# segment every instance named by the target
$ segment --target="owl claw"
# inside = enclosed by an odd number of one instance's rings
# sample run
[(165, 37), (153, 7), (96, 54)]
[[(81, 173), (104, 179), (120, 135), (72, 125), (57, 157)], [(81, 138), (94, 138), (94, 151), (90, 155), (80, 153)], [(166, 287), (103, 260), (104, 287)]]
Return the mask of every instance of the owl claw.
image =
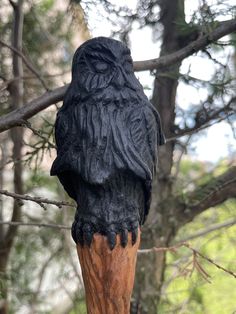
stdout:
[(128, 231), (127, 229), (123, 229), (121, 232), (120, 236), (121, 238), (121, 243), (122, 247), (125, 247), (127, 245), (128, 239)]
[(72, 237), (76, 244), (78, 244), (79, 243), (82, 247), (84, 244), (83, 233), (81, 225), (81, 223), (76, 221), (77, 220), (75, 220), (72, 225), (72, 227), (71, 231)]
[(137, 228), (133, 230), (132, 231), (132, 245), (134, 245), (136, 243), (138, 234), (138, 229)]
[(83, 239), (86, 245), (87, 244), (90, 248), (91, 242), (92, 244), (93, 235), (93, 231), (90, 225), (89, 224), (85, 224), (83, 227)]
[(84, 233), (84, 243), (88, 245), (90, 248), (91, 242), (92, 244), (93, 234), (91, 233)]
[(132, 245), (134, 245), (136, 243), (138, 235), (138, 231), (139, 225), (137, 221), (133, 223), (132, 226)]
[(110, 231), (107, 235), (108, 244), (111, 250), (113, 250), (116, 244), (116, 233), (111, 231), (111, 233)]
[(78, 243), (82, 246), (84, 245), (84, 242), (83, 233), (81, 229), (78, 229), (76, 233), (76, 238)]
[(105, 228), (103, 229), (99, 226), (90, 222), (85, 222), (81, 219), (79, 220), (75, 220), (72, 226), (72, 236), (76, 244), (80, 244), (82, 246), (86, 245), (90, 247), (93, 239), (94, 234), (97, 233), (104, 235), (107, 239), (108, 247), (109, 245), (110, 250), (113, 250), (117, 244), (117, 240), (116, 238), (119, 233), (120, 235), (120, 244), (122, 247), (126, 247), (128, 243), (129, 239), (129, 233), (131, 233), (131, 242), (133, 246), (137, 241), (138, 236), (139, 224), (138, 220), (136, 221), (132, 221), (127, 223), (123, 222), (118, 225), (114, 224), (110, 224), (107, 229)]

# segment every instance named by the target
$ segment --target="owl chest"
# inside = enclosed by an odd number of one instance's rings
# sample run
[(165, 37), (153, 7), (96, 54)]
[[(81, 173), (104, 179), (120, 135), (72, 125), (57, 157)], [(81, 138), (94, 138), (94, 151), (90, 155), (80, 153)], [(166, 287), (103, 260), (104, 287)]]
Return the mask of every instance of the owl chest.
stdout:
[(106, 151), (107, 146), (111, 146), (115, 139), (114, 136), (114, 128), (126, 128), (125, 114), (120, 110), (119, 110), (113, 105), (107, 106), (96, 104), (98, 105), (82, 106), (76, 110), (75, 115), (76, 126), (77, 132), (77, 142), (81, 148), (88, 149), (92, 151), (98, 150), (101, 151)]
[(129, 156), (132, 152), (136, 155), (146, 156), (147, 155), (145, 129), (145, 120), (143, 115), (143, 111), (141, 108), (129, 106), (117, 106), (117, 104), (101, 105), (103, 104), (96, 104), (92, 105), (84, 105), (76, 108), (74, 118), (76, 125), (73, 129), (76, 129), (74, 150), (78, 153), (88, 157), (89, 155), (94, 160), (100, 160), (110, 165), (115, 160), (118, 166), (125, 155)]

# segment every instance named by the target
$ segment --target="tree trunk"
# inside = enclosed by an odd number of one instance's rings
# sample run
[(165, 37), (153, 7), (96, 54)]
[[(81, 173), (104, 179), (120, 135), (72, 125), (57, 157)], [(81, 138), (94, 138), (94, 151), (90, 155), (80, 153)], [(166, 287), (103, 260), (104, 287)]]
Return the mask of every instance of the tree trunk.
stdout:
[[(166, 208), (164, 199), (168, 199), (172, 193), (173, 180), (171, 173), (173, 162), (174, 142), (169, 142), (159, 149), (157, 177), (153, 187), (153, 197), (152, 208), (144, 229), (141, 243), (144, 248), (155, 246), (155, 247), (168, 246), (176, 233), (176, 229), (174, 217), (174, 204), (170, 207)], [(158, 305), (160, 304), (161, 290), (163, 282), (166, 263), (165, 252), (150, 253), (146, 256), (142, 255), (138, 258), (134, 298), (136, 299), (132, 304), (131, 314), (142, 314), (146, 313), (150, 314), (154, 314), (158, 313)], [(175, 104), (180, 64), (177, 64), (173, 66), (156, 73), (154, 84), (154, 88), (152, 102), (159, 112), (161, 117), (164, 132), (166, 137), (173, 136), (175, 120)], [(179, 49), (181, 45), (178, 26), (181, 19), (184, 24), (184, 0), (160, 0), (160, 21), (163, 26), (163, 35), (161, 51), (161, 56), (174, 52)]]
[[(7, 286), (6, 273), (9, 256), (17, 230), (17, 226), (9, 226), (5, 234), (3, 234), (3, 238), (0, 244), (0, 273), (3, 278), (3, 282), (1, 294), (2, 299), (0, 305), (0, 313), (3, 314), (7, 313)], [(22, 60), (14, 50), (12, 53), (12, 72), (14, 80), (13, 80), (9, 87), (9, 91), (11, 96), (11, 106), (12, 110), (19, 108), (23, 106), (23, 96), (24, 92), (23, 81), (23, 67)], [(13, 128), (10, 133), (13, 144), (13, 149), (12, 156), (14, 163), (14, 192), (18, 194), (23, 194), (22, 169), (21, 159), (22, 159), (23, 132), (22, 128)], [(22, 48), (23, 18), (24, 18), (23, 11), (23, 0), (19, 0), (15, 3), (11, 2), (13, 9), (13, 18), (12, 41), (12, 47), (21, 52)], [(19, 221), (21, 216), (21, 208), (22, 202), (18, 200), (14, 200), (12, 216), (11, 221)]]

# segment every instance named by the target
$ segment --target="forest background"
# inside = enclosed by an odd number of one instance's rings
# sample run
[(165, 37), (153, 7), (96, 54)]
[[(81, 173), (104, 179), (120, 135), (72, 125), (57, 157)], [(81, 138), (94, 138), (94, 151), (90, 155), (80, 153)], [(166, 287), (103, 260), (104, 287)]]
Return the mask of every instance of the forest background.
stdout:
[(131, 307), (131, 314), (143, 313), (227, 314), (236, 312), (236, 251), (235, 247), (236, 215), (235, 209), (236, 183), (235, 131), (236, 87), (236, 4), (234, 0), (132, 0), (128, 1), (98, 0), (81, 1), (35, 0), (0, 0), (0, 223), (0, 313), (53, 313), (62, 314), (85, 313), (84, 292), (75, 247), (70, 235), (70, 229), (75, 209), (56, 179), (49, 176), (50, 167), (55, 156), (54, 127), (55, 117), (70, 79), (71, 60), (75, 49), (84, 41), (95, 36), (109, 36), (124, 41), (131, 49), (136, 73), (144, 87), (146, 94), (160, 113), (167, 142), (159, 151), (157, 175), (155, 179), (151, 212), (142, 232), (142, 242), (138, 258), (135, 287)]

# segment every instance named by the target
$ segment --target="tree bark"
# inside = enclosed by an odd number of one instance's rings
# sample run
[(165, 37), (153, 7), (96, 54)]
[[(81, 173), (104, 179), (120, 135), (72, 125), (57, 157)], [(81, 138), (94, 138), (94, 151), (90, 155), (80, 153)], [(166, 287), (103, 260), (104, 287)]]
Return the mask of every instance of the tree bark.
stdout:
[[(174, 212), (174, 204), (166, 208), (164, 200), (169, 198), (172, 194), (172, 190), (173, 180), (171, 176), (171, 172), (173, 163), (174, 141), (171, 141), (159, 149), (157, 174), (157, 178), (153, 188), (153, 203), (142, 238), (142, 248), (153, 246), (157, 247), (168, 246), (175, 234), (174, 226), (170, 222), (170, 218)], [(137, 267), (135, 296), (136, 302), (136, 308), (133, 304), (131, 313), (154, 314), (158, 313), (158, 306), (160, 302), (161, 288), (163, 283), (166, 260), (165, 252), (160, 252), (147, 256), (140, 256), (138, 260)], [(156, 72), (152, 102), (159, 112), (161, 117), (164, 133), (167, 138), (173, 136), (175, 120), (175, 104), (180, 64), (179, 62), (174, 65)], [(161, 51), (161, 57), (165, 55), (171, 54), (181, 48), (179, 37), (178, 21), (184, 22), (184, 0), (160, 0), (160, 21), (163, 26), (163, 35)], [(156, 225), (149, 229), (148, 226), (155, 219)]]
[[(21, 159), (22, 159), (23, 132), (22, 128), (12, 128), (10, 133), (13, 144), (13, 148), (12, 157), (14, 161), (14, 192), (18, 194), (23, 194), (22, 169)], [(23, 0), (20, 0), (16, 3), (11, 2), (13, 9), (13, 18), (12, 41), (12, 46), (17, 50), (21, 52), (22, 48), (23, 19), (24, 18), (23, 11)], [(17, 230), (17, 226), (9, 226), (0, 245), (0, 273), (6, 274), (9, 256)], [(9, 88), (9, 93), (10, 91), (12, 105), (11, 106), (12, 110), (15, 110), (23, 106), (23, 102), (24, 88), (22, 79), (13, 80)], [(22, 59), (13, 50), (12, 55), (12, 73), (14, 78), (23, 78), (23, 70)], [(21, 207), (22, 203), (18, 200), (14, 200), (12, 216), (11, 221), (20, 221), (21, 215)], [(2, 296), (2, 301), (0, 305), (0, 313), (3, 314), (7, 313), (7, 285), (5, 280), (4, 282)]]

